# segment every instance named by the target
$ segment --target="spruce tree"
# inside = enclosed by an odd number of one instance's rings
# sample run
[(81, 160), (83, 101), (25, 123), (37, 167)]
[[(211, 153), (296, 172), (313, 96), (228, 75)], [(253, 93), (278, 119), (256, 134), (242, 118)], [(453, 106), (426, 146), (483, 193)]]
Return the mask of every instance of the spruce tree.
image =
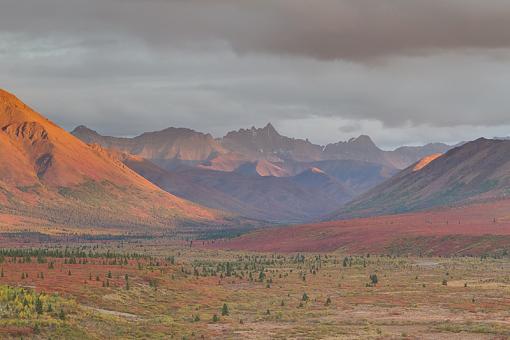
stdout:
[(35, 309), (36, 313), (40, 315), (41, 314), (43, 313), (43, 306), (42, 302), (38, 296), (35, 301)]
[(227, 316), (229, 315), (229, 311), (228, 307), (226, 303), (225, 302), (222, 308), (222, 316)]
[(303, 293), (302, 300), (303, 301), (308, 301), (309, 299), (308, 295), (305, 293)]

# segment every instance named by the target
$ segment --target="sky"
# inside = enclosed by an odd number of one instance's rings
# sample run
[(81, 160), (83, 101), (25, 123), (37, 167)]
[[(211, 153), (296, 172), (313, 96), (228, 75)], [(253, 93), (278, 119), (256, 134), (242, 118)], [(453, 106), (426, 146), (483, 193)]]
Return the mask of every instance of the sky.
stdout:
[(454, 143), (479, 137), (510, 136), (510, 1), (504, 0), (140, 0), (0, 0), (0, 87), (11, 92), (46, 116), (67, 129), (85, 125), (107, 135), (130, 136), (171, 126), (191, 128), (220, 137), (229, 131), (272, 123), (282, 134), (322, 144), (344, 140), (363, 134), (370, 135), (379, 146), (389, 149), (397, 146), (441, 142)]

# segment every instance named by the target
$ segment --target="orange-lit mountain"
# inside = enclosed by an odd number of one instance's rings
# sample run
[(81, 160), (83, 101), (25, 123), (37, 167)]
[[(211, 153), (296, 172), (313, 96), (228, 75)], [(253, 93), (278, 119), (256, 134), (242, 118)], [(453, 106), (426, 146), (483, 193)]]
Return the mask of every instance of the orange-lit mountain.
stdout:
[(466, 204), (473, 202), (507, 198), (510, 193), (510, 141), (502, 140), (491, 140), (481, 138), (451, 150), (442, 156), (436, 155), (431, 156), (407, 168), (389, 180), (376, 187), (344, 207), (336, 214), (329, 218), (333, 219), (390, 214), (421, 210), (437, 207)]
[(143, 227), (166, 228), (205, 223), (223, 223), (225, 216), (219, 213), (176, 197), (163, 191), (112, 157), (102, 148), (89, 146), (56, 125), (27, 106), (10, 93), (0, 90), (0, 222), (13, 216), (23, 216), (37, 219), (49, 225), (95, 227), (133, 227), (138, 232), (146, 232)]

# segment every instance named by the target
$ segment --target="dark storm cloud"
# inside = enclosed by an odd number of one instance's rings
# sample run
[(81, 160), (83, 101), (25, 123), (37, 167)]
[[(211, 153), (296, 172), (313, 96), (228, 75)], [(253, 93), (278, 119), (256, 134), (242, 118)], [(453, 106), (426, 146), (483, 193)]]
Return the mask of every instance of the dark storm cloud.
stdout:
[(298, 0), (156, 0), (3, 0), (0, 24), (2, 30), (23, 32), (34, 35), (59, 34), (87, 35), (100, 33), (105, 36), (125, 35), (161, 47), (183, 44), (190, 45), (216, 40), (228, 43), (236, 51), (243, 53), (253, 52), (297, 55), (325, 59), (338, 59), (361, 60), (390, 55), (427, 53), (434, 50), (472, 48), (504, 48), (510, 46), (510, 3), (506, 0), (323, 0), (316, 1)]

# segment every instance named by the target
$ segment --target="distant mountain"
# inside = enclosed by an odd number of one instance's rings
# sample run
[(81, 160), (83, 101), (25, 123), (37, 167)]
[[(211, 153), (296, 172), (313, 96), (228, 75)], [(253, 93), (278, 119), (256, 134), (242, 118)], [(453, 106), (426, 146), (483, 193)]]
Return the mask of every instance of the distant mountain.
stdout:
[(355, 160), (324, 160), (326, 161), (308, 162), (287, 162), (282, 166), (291, 174), (298, 174), (308, 169), (315, 168), (320, 169), (336, 179), (353, 192), (355, 196), (359, 195), (365, 192), (386, 180), (390, 178), (399, 171), (392, 167), (370, 162)]
[(353, 138), (348, 141), (329, 144), (324, 148), (324, 158), (337, 160), (342, 159), (357, 160), (377, 163), (382, 164), (390, 164), (385, 157), (385, 152), (377, 147), (370, 137), (365, 135), (362, 135), (357, 138)]
[(423, 146), (406, 146), (400, 147), (395, 150), (388, 153), (391, 164), (397, 168), (403, 169), (429, 155), (440, 154), (444, 153), (453, 148), (453, 146), (448, 145), (441, 143), (431, 143)]
[(180, 128), (168, 128), (160, 131), (144, 133), (136, 137), (130, 138), (124, 138), (103, 136), (92, 130), (83, 126), (79, 126), (70, 133), (89, 144), (96, 143), (108, 148), (149, 159), (164, 166), (171, 166), (176, 163), (182, 163), (195, 164), (203, 161), (219, 153), (223, 153), (228, 152), (209, 134), (204, 134), (190, 129)]
[(332, 198), (339, 202), (344, 203), (356, 195), (355, 192), (342, 183), (319, 168), (313, 167), (293, 177), (292, 180), (300, 187), (312, 192), (317, 191), (322, 196)]
[(320, 160), (322, 157), (322, 147), (314, 144), (306, 140), (290, 138), (280, 135), (273, 126), (270, 122), (263, 128), (242, 129), (230, 132), (221, 139), (221, 143), (225, 148), (234, 152), (246, 155), (254, 159), (264, 159), (275, 162), (287, 160), (303, 161)]
[(279, 177), (286, 177), (290, 176), (289, 172), (282, 167), (274, 163), (264, 160), (259, 160), (257, 161), (244, 163), (235, 170), (236, 172), (245, 174), (246, 175), (270, 176)]
[[(145, 232), (147, 227), (159, 229), (170, 229), (180, 226), (203, 223), (212, 225), (225, 223), (225, 215), (184, 200), (163, 191), (112, 157), (109, 152), (100, 147), (87, 145), (28, 107), (13, 95), (0, 89), (0, 224), (9, 223), (14, 216), (37, 219), (38, 223), (49, 228), (53, 225), (81, 227), (128, 228), (135, 232)], [(36, 226), (31, 224), (26, 227), (33, 228)]]
[(214, 139), (211, 135), (184, 128), (170, 128), (160, 131), (145, 133), (139, 136), (131, 138), (124, 138), (103, 136), (85, 126), (79, 126), (71, 133), (88, 144), (96, 143), (108, 148), (128, 153), (148, 159), (168, 169), (183, 164), (198, 166), (205, 169), (224, 171), (233, 171), (248, 162), (266, 161), (283, 168), (286, 162), (302, 162), (306, 163), (329, 160), (353, 160), (379, 164), (389, 168), (403, 169), (431, 153), (444, 153), (453, 147), (439, 143), (410, 147), (401, 147), (392, 151), (385, 151), (376, 146), (369, 136), (363, 135), (345, 142), (340, 142), (323, 146), (313, 144), (307, 140), (291, 138), (280, 135), (270, 122), (263, 128), (241, 129), (237, 131), (232, 131), (222, 138)]
[(309, 170), (297, 176), (287, 177), (262, 176), (255, 172), (242, 173), (242, 171), (228, 172), (208, 170), (183, 166), (170, 171), (161, 168), (143, 159), (127, 158), (124, 163), (138, 173), (168, 192), (212, 208), (234, 212), (246, 217), (273, 222), (290, 223), (309, 221), (335, 210), (339, 206), (352, 199), (353, 193), (340, 182), (319, 170)]
[(227, 210), (231, 212), (236, 212), (242, 215), (261, 219), (265, 216), (264, 211), (260, 210), (256, 207), (248, 205), (212, 187), (195, 182), (192, 177), (186, 174), (187, 167), (181, 167), (170, 171), (166, 170), (147, 160), (142, 158), (124, 155), (123, 160), (124, 164), (139, 174), (166, 191), (175, 195), (211, 208), (221, 210)]
[(500, 140), (490, 140), (482, 138), (451, 150), (442, 156), (438, 155), (430, 156), (426, 159), (409, 167), (387, 181), (376, 187), (347, 205), (336, 214), (330, 217), (332, 219), (374, 215), (390, 214), (421, 210), (437, 207), (464, 204), (480, 201), (506, 198), (510, 192), (510, 141)]
[[(227, 133), (223, 138), (215, 139), (210, 135), (188, 129), (168, 128), (161, 131), (145, 133), (133, 138), (122, 138), (103, 136), (83, 126), (78, 127), (71, 133), (87, 143), (96, 143), (106, 148), (146, 159), (161, 168), (158, 172), (150, 166), (142, 173), (140, 164), (133, 168), (161, 188), (176, 195), (208, 207), (234, 212), (247, 217), (275, 221), (306, 221), (335, 211), (350, 199), (354, 198), (380, 184), (407, 166), (430, 154), (441, 153), (449, 149), (447, 144), (429, 144), (422, 147), (402, 147), (392, 151), (385, 151), (377, 147), (370, 137), (363, 135), (348, 141), (322, 146), (313, 144), (307, 140), (290, 138), (280, 134), (269, 122), (264, 128), (241, 129)], [(304, 180), (307, 175), (317, 180), (325, 180), (309, 186)], [(163, 174), (159, 171), (164, 170), (169, 173)], [(222, 197), (215, 201), (213, 197)]]
[(444, 153), (453, 147), (440, 143), (428, 144), (424, 146), (417, 146), (411, 147), (407, 146), (398, 148), (392, 151), (385, 151), (376, 146), (369, 136), (364, 135), (354, 138), (346, 142), (340, 142), (333, 144), (328, 144), (324, 150), (324, 159), (342, 159), (357, 160), (380, 164), (398, 169), (403, 169), (424, 157), (430, 154)]
[[(125, 163), (143, 176), (166, 191), (183, 198), (211, 208), (232, 212), (250, 218), (276, 222), (298, 222), (309, 221), (334, 211), (357, 195), (380, 183), (397, 171), (392, 167), (368, 162), (347, 160), (320, 161), (322, 148), (303, 140), (296, 140), (279, 135), (269, 123), (265, 128), (231, 132), (223, 140), (215, 141), (208, 135), (184, 129), (168, 129), (131, 138), (104, 137), (85, 127), (77, 127), (72, 134), (89, 143), (98, 143), (107, 148), (145, 158), (151, 162), (130, 160)], [(206, 152), (193, 152), (193, 148), (198, 145)], [(306, 162), (302, 159), (319, 160)]]

